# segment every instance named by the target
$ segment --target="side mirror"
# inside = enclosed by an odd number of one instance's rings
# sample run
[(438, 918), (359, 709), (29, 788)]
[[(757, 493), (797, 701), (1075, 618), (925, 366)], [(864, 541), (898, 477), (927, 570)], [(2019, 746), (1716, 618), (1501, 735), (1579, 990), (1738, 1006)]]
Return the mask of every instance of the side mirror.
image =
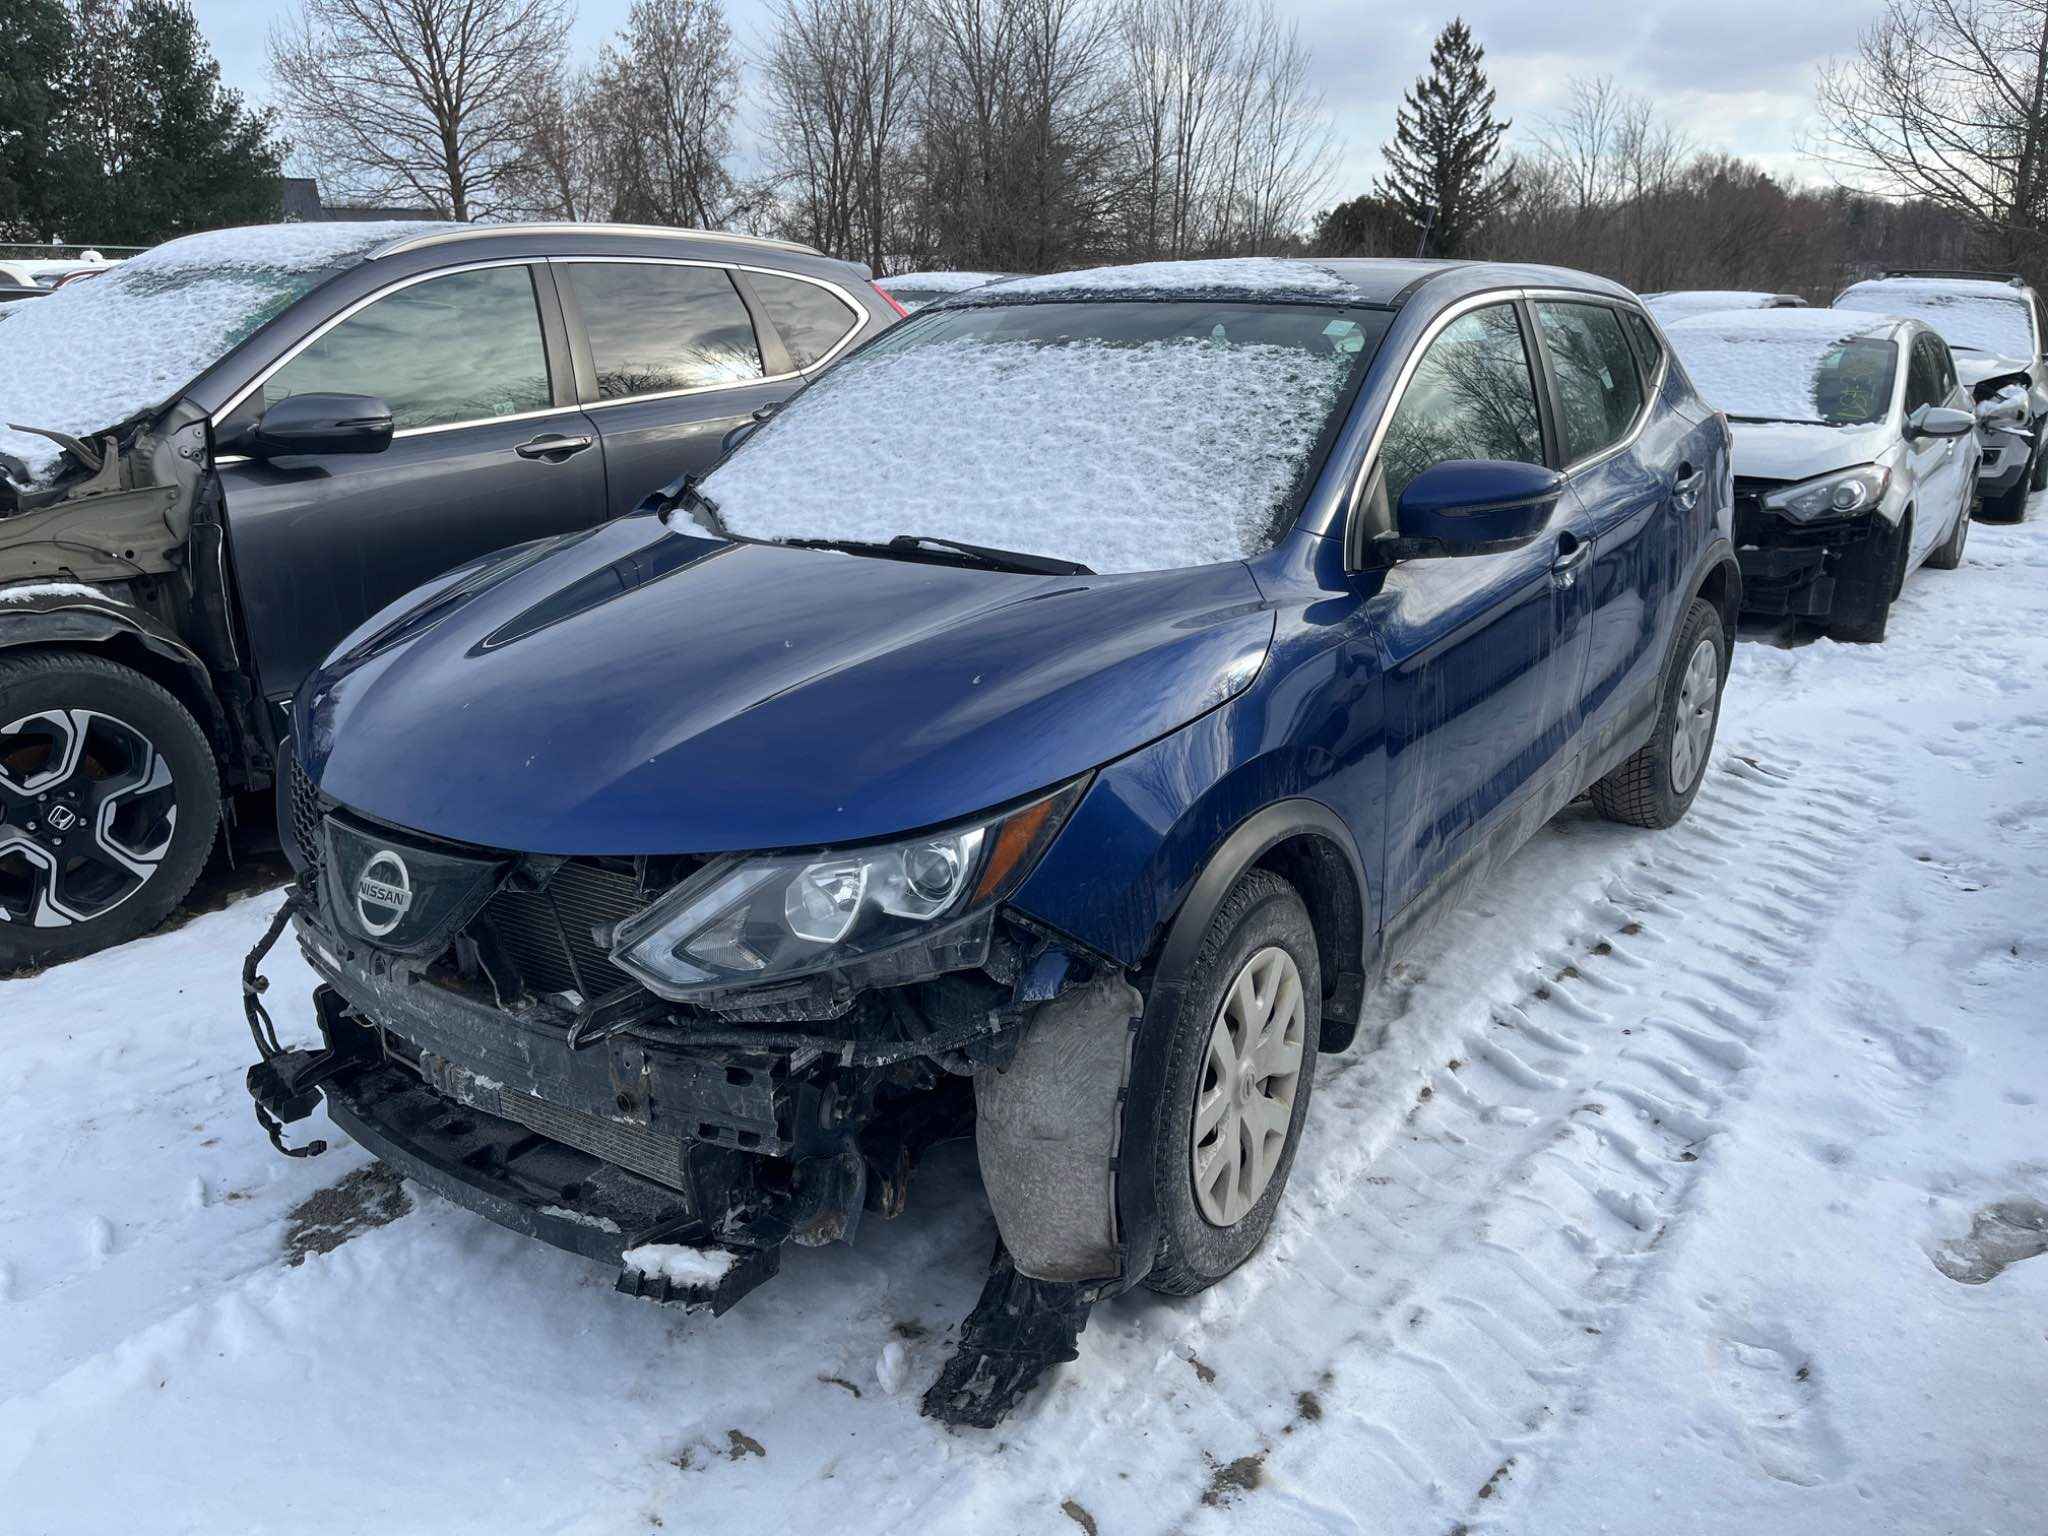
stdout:
[(1501, 552), (1527, 544), (1543, 531), (1564, 488), (1563, 475), (1545, 466), (1510, 461), (1446, 460), (1423, 470), (1402, 492), (1395, 513), (1396, 535), (1387, 551), (1397, 558), (1464, 556)]
[(1977, 416), (1972, 412), (1948, 407), (1924, 406), (1907, 423), (1910, 434), (1920, 438), (1956, 438), (1970, 435), (1976, 428)]
[(721, 454), (728, 454), (749, 438), (779, 410), (783, 402), (777, 401), (762, 407), (753, 412), (749, 420), (743, 422), (728, 431), (721, 440)]
[(394, 426), (391, 410), (381, 399), (365, 395), (308, 393), (288, 396), (266, 410), (247, 434), (245, 451), (258, 458), (299, 455), (367, 454), (385, 451), (393, 438)]

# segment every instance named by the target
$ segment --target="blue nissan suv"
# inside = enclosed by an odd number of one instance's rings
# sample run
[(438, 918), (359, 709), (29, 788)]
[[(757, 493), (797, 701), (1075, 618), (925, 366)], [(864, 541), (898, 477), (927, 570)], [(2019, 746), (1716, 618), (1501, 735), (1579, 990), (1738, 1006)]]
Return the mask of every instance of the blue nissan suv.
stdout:
[[(1739, 596), (1727, 423), (1701, 401), (1631, 293), (1569, 270), (1486, 264), (1255, 260), (1146, 265), (1004, 281), (933, 306), (870, 341), (745, 435), (710, 474), (679, 480), (629, 518), (469, 564), (371, 619), (298, 692), (284, 808), (300, 880), (246, 971), (258, 1116), (273, 1140), (316, 1109), (398, 1171), (497, 1221), (615, 1267), (624, 1292), (721, 1311), (774, 1274), (785, 1245), (853, 1241), (862, 1220), (901, 1212), (918, 1158), (939, 1139), (972, 1134), (1000, 1238), (986, 1286), (924, 1408), (948, 1421), (993, 1424), (1053, 1361), (1072, 1359), (1091, 1305), (1137, 1284), (1191, 1295), (1246, 1261), (1274, 1221), (1323, 1052), (1345, 1049), (1389, 960), (1576, 796), (1615, 820), (1660, 829), (1683, 817), (1707, 768)], [(288, 919), (316, 972), (320, 1049), (283, 1049), (262, 1007), (256, 969)]]

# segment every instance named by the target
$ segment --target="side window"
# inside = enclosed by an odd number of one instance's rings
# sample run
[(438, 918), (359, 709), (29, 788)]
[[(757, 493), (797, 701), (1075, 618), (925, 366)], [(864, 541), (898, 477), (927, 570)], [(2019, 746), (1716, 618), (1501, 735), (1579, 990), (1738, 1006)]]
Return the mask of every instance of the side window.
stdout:
[(411, 285), (374, 302), (328, 331), (266, 381), (260, 393), (265, 408), (294, 393), (329, 392), (378, 396), (390, 406), (398, 430), (484, 420), (551, 408), (553, 399), (537, 303), (529, 268), (518, 265), (455, 273)]
[(1635, 310), (1623, 310), (1622, 314), (1629, 331), (1636, 343), (1643, 367), (1643, 374), (1646, 379), (1654, 377), (1662, 361), (1663, 349), (1654, 327), (1645, 315)]
[(808, 367), (832, 351), (858, 324), (862, 317), (849, 309), (848, 304), (826, 288), (790, 277), (750, 271), (747, 277), (799, 369)]
[(1559, 392), (1566, 463), (1579, 461), (1621, 440), (1633, 426), (1644, 402), (1633, 354), (1616, 311), (1604, 305), (1573, 302), (1539, 301), (1534, 308)]
[(1958, 380), (1954, 368), (1952, 354), (1945, 343), (1935, 338), (1932, 345), (1939, 371), (1940, 400), (1945, 403), (1951, 399), (1958, 386)]
[(1507, 460), (1541, 464), (1545, 456), (1530, 356), (1513, 305), (1499, 303), (1462, 315), (1437, 335), (1418, 364), (1389, 424), (1380, 455), (1387, 505), (1394, 506), (1409, 483), (1427, 467), (1451, 459)]
[(568, 274), (590, 345), (602, 400), (613, 400), (758, 379), (764, 372), (759, 345), (747, 310), (725, 269), (665, 263), (573, 262), (555, 269)]
[(1946, 395), (1940, 384), (1940, 369), (1934, 354), (1932, 338), (1922, 333), (1915, 338), (1910, 357), (1904, 409), (1909, 414), (1925, 406), (1937, 404)]

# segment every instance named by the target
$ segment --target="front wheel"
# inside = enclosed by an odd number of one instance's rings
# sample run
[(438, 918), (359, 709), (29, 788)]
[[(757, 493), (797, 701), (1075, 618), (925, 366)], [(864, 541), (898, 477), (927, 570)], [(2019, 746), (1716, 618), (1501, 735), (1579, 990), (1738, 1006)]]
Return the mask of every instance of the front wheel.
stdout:
[(1190, 1296), (1217, 1282), (1249, 1258), (1268, 1232), (1285, 1186), (1306, 1117), (1318, 1053), (1322, 991), (1317, 947), (1307, 909), (1293, 886), (1269, 872), (1255, 869), (1243, 876), (1216, 912), (1167, 1028), (1147, 1046), (1166, 1052), (1162, 1109), (1153, 1122), (1153, 1146), (1134, 1149), (1126, 1166), (1151, 1169), (1160, 1229), (1159, 1248), (1146, 1284), (1157, 1291)]
[(1704, 777), (1717, 726), (1719, 705), (1728, 657), (1728, 642), (1717, 610), (1704, 599), (1694, 599), (1686, 615), (1663, 687), (1657, 721), (1650, 741), (1591, 788), (1590, 795), (1596, 811), (1608, 820), (1662, 830), (1676, 824), (1689, 808)]
[(0, 659), (0, 973), (90, 953), (148, 932), (164, 919), (193, 886), (213, 842), (221, 810), (217, 770), (211, 746), (192, 715), (168, 692), (138, 672), (102, 657), (60, 651)]
[(2030, 472), (2017, 478), (2011, 486), (2003, 492), (1984, 494), (1980, 499), (1980, 514), (1989, 520), (2005, 522), (2024, 521), (2029, 493)]

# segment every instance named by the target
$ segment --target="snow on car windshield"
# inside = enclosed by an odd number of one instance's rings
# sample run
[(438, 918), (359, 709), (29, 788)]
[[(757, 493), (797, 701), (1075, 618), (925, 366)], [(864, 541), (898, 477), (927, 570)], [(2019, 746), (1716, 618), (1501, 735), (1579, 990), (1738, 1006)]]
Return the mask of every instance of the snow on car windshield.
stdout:
[(2022, 292), (2005, 284), (1986, 281), (1929, 279), (1879, 279), (1850, 286), (1836, 301), (1836, 307), (1920, 319), (1953, 347), (2025, 361), (2036, 356), (2028, 303)]
[(1289, 519), (1331, 418), (1387, 329), (1388, 312), (1230, 303), (1117, 303), (944, 308), (903, 326), (823, 377), (744, 446), (705, 483), (724, 528), (739, 537), (884, 541), (901, 533), (937, 537), (1072, 560), (1104, 573), (1166, 569), (1240, 558), (1265, 550)]
[(1881, 421), (1889, 410), (1898, 358), (1897, 344), (1870, 331), (1888, 329), (1886, 316), (1827, 309), (1783, 309), (1703, 315), (1669, 324), (1665, 333), (1704, 400), (1734, 418), (1858, 426)]
[(61, 451), (45, 438), (4, 429), (11, 422), (85, 437), (167, 401), (220, 357), (312, 287), (324, 274), (403, 234), (429, 232), (437, 225), (394, 221), (377, 223), (295, 224), (214, 231), (169, 242), (13, 310), (0, 330), (0, 453), (25, 462), (32, 482), (48, 478)]

